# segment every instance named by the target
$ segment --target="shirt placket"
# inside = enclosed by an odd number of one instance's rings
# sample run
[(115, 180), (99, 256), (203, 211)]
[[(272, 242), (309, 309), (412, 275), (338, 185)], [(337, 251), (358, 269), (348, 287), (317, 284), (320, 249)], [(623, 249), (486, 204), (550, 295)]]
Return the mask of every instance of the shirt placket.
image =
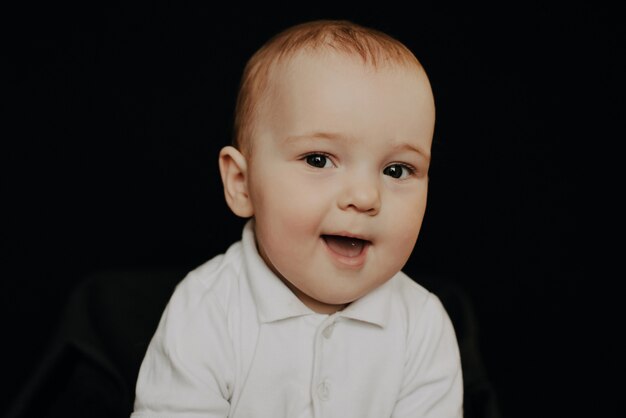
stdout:
[(333, 371), (327, 365), (332, 364), (328, 359), (333, 353), (333, 336), (338, 318), (337, 315), (331, 315), (317, 327), (315, 338), (315, 346), (313, 372), (311, 390), (311, 397), (313, 405), (314, 417), (321, 418), (330, 416), (329, 411), (332, 411), (331, 405), (333, 401)]

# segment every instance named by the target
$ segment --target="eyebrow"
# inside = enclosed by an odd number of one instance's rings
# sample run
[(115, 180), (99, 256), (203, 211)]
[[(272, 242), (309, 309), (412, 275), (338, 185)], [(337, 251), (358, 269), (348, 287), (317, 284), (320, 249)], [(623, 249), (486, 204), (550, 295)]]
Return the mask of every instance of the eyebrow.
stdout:
[[(314, 139), (335, 140), (340, 140), (346, 142), (354, 142), (356, 139), (350, 136), (347, 136), (343, 134), (332, 132), (314, 132), (307, 134), (286, 136), (282, 142), (288, 142), (300, 140)], [(415, 152), (428, 161), (430, 161), (430, 153), (419, 147), (409, 143), (410, 142), (392, 140), (391, 148), (397, 151), (401, 151), (405, 150)]]
[(284, 142), (288, 142), (296, 140), (311, 139), (318, 139), (337, 140), (341, 140), (345, 141), (350, 142), (354, 141), (354, 138), (343, 135), (338, 133), (330, 132), (314, 132), (310, 133), (301, 135), (295, 135), (289, 136), (284, 139)]
[(407, 142), (397, 142), (395, 140), (392, 144), (392, 149), (400, 151), (405, 150), (412, 151), (417, 153), (428, 161), (430, 161), (430, 153), (424, 150), (420, 147), (415, 146)]

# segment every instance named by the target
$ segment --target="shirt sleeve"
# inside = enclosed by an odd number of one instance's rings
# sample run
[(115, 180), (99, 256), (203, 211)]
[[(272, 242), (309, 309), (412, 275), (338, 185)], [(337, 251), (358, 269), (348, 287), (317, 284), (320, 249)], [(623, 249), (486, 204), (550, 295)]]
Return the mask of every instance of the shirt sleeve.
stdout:
[(229, 335), (226, 316), (218, 301), (204, 286), (200, 281), (188, 276), (176, 288), (162, 316), (156, 331), (149, 345), (140, 369), (136, 386), (136, 394), (133, 413), (130, 418), (163, 418), (167, 417), (188, 418), (210, 418), (227, 417), (230, 408), (229, 401), (233, 385), (233, 354), (231, 339)]
[(445, 309), (437, 296), (431, 293), (428, 298), (417, 320), (413, 322), (408, 331), (408, 347), (402, 388), (392, 416), (394, 418), (463, 418), (463, 386), (460, 353), (453, 325)]

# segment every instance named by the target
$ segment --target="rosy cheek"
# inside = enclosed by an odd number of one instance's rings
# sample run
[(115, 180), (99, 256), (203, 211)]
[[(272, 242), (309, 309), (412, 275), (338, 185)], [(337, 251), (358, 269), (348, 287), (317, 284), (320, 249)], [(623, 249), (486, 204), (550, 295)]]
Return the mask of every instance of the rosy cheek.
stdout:
[(393, 247), (397, 253), (408, 257), (413, 249), (418, 237), (422, 221), (422, 216), (416, 216), (414, 212), (412, 213), (406, 213), (404, 217), (399, 215), (398, 218), (407, 220), (408, 221), (395, 223), (393, 229), (395, 237), (393, 240)]
[(262, 217), (268, 228), (273, 236), (281, 236), (284, 240), (291, 236), (303, 233), (310, 228), (312, 213), (314, 213), (311, 205), (300, 196), (287, 190), (278, 187), (266, 193), (263, 200), (264, 203), (257, 213), (258, 220)]
[(394, 240), (393, 253), (401, 257), (407, 257), (411, 252), (415, 242), (412, 235), (405, 234), (399, 238), (401, 239)]

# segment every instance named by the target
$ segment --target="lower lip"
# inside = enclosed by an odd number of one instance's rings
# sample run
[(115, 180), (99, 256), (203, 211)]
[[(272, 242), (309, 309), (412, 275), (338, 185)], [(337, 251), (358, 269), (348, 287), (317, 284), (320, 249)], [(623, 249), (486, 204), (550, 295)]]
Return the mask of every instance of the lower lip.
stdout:
[(336, 252), (328, 246), (325, 240), (320, 237), (321, 241), (323, 242), (324, 246), (335, 262), (339, 264), (341, 267), (345, 267), (353, 269), (359, 269), (365, 264), (367, 253), (371, 243), (365, 243), (362, 250), (359, 255), (352, 257), (345, 256)]

